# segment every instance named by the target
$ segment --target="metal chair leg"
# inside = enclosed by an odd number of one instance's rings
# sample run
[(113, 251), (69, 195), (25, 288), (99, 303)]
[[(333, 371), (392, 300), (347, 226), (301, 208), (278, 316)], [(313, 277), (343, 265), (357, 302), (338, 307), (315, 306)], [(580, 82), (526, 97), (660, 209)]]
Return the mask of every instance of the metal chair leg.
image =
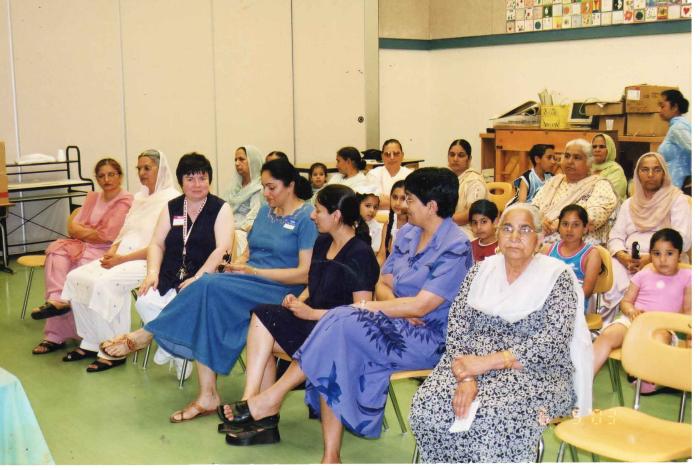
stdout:
[(557, 460), (555, 460), (559, 463), (564, 461), (564, 457), (566, 445), (565, 441), (564, 443), (563, 441), (560, 445), (557, 455)]
[(578, 455), (576, 448), (572, 445), (569, 445), (569, 447), (573, 463), (574, 462), (579, 462)]
[(682, 394), (680, 408), (679, 413), (678, 422), (684, 422), (685, 417), (685, 413), (687, 397), (687, 392), (684, 391)]
[(611, 378), (613, 389), (618, 395), (618, 399), (620, 406), (624, 406), (624, 399), (622, 389), (622, 385), (620, 377), (620, 370), (618, 361), (608, 359), (608, 366)]
[(238, 361), (239, 365), (240, 365), (244, 373), (246, 372), (246, 365), (242, 357), (239, 354)]
[(383, 430), (385, 431), (389, 429), (389, 426), (385, 415), (383, 415), (383, 419), (382, 424)]
[(420, 463), (420, 456), (419, 449), (417, 444), (416, 442), (414, 449), (412, 459), (412, 464), (416, 464)]
[(189, 361), (185, 360), (179, 380), (179, 389), (183, 389), (183, 387), (187, 371), (189, 365)]
[(540, 436), (540, 437), (537, 448), (536, 461), (538, 463), (542, 463), (544, 457), (545, 447), (543, 436)]
[(36, 268), (32, 267), (31, 267), (29, 271), (29, 278), (27, 286), (24, 297), (22, 310), (21, 319), (24, 320), (26, 316), (26, 312), (28, 301), (29, 296), (33, 279), (34, 269)]
[(591, 456), (592, 462), (599, 462), (599, 456), (596, 454), (592, 453)]
[[(152, 342), (149, 342), (149, 343), (145, 350), (144, 357), (142, 365), (142, 370), (146, 370), (152, 344)], [(138, 353), (138, 352), (139, 351), (135, 352)]]
[(404, 421), (402, 416), (397, 398), (395, 394), (393, 386), (390, 381), (389, 388), (389, 395), (393, 405), (396, 414), (398, 419), (402, 434), (407, 434), (407, 427)]

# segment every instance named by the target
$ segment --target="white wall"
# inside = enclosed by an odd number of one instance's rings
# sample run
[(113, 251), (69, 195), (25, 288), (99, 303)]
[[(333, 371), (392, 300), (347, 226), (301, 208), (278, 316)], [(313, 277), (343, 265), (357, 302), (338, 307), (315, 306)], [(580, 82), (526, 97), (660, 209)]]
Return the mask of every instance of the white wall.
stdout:
[(479, 134), (490, 126), (489, 119), (527, 100), (537, 100), (537, 92), (546, 87), (571, 99), (595, 98), (614, 100), (621, 96), (626, 85), (642, 83), (678, 86), (691, 103), (691, 33), (676, 34), (468, 48), (425, 51), (380, 50), (380, 120), (382, 138), (394, 133), (415, 145), (413, 155), (421, 155), (431, 164), (443, 166), (448, 144), (455, 138), (466, 138), (473, 146), (473, 166), (480, 169), (481, 163)]

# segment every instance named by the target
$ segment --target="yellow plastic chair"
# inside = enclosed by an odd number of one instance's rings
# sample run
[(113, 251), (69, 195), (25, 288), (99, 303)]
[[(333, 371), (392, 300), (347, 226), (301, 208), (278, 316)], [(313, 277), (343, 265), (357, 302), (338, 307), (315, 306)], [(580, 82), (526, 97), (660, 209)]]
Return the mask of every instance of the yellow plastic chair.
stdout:
[(33, 278), (35, 268), (43, 268), (46, 259), (46, 255), (26, 255), (18, 258), (17, 263), (22, 266), (29, 267), (29, 277), (26, 288), (22, 308), (21, 319), (24, 320), (26, 316), (26, 311)]
[[(600, 245), (596, 245), (595, 248), (599, 253), (601, 260), (602, 272), (598, 277), (596, 284), (593, 291), (595, 295), (596, 307), (596, 312), (598, 311), (601, 295), (612, 288), (613, 284), (613, 279), (612, 258), (608, 250)], [(586, 315), (586, 319), (589, 330), (595, 331), (601, 329), (603, 325), (602, 316), (596, 313), (590, 313)]]
[(382, 224), (386, 224), (388, 222), (389, 218), (388, 212), (381, 212), (383, 213), (379, 213), (375, 216), (375, 220), (380, 223)]
[[(597, 410), (589, 416), (565, 421), (555, 428), (555, 435), (566, 444), (592, 453), (595, 461), (599, 455), (613, 460), (633, 462), (655, 462), (688, 459), (692, 456), (691, 425), (662, 419), (639, 412), (641, 380), (688, 392), (692, 391), (691, 364), (691, 349), (671, 346), (654, 339), (652, 334), (663, 329), (691, 334), (692, 320), (690, 316), (676, 313), (660, 312), (647, 312), (635, 319), (628, 331), (622, 346), (622, 363), (625, 370), (638, 378), (635, 394), (634, 408), (616, 407), (601, 411)], [(559, 461), (564, 454), (560, 451)]]
[(486, 185), (488, 192), (487, 199), (493, 202), (498, 207), (499, 213), (503, 212), (506, 205), (514, 196), (514, 189), (511, 183), (507, 182), (487, 182)]

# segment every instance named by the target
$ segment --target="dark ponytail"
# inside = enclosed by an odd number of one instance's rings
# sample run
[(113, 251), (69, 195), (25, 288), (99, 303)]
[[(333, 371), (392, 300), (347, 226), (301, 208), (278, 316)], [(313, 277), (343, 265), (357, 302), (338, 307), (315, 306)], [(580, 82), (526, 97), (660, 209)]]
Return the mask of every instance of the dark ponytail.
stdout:
[[(384, 241), (385, 247), (385, 253), (388, 258), (390, 251), (390, 247), (392, 240), (391, 233), (394, 221), (394, 212), (391, 208), (391, 202), (390, 204), (389, 219), (387, 223), (387, 228)], [(392, 186), (390, 193), (390, 200), (395, 189), (405, 188), (405, 180), (400, 180), (395, 182)]]
[(306, 200), (310, 199), (313, 194), (311, 184), (307, 179), (302, 177), (296, 169), (291, 164), (288, 160), (279, 158), (265, 163), (262, 167), (261, 171), (268, 171), (274, 179), (280, 180), (287, 187), (294, 181), (294, 193), (299, 199)]
[(363, 171), (366, 166), (366, 162), (363, 160), (359, 150), (354, 147), (343, 147), (337, 151), (337, 155), (342, 158), (346, 161), (350, 161), (356, 170)]
[(331, 184), (323, 187), (317, 194), (316, 202), (326, 208), (329, 213), (339, 210), (341, 214), (342, 223), (354, 228), (356, 236), (367, 243), (371, 245), (371, 240), (368, 227), (365, 221), (360, 215), (360, 202), (355, 192), (347, 186), (338, 184)]

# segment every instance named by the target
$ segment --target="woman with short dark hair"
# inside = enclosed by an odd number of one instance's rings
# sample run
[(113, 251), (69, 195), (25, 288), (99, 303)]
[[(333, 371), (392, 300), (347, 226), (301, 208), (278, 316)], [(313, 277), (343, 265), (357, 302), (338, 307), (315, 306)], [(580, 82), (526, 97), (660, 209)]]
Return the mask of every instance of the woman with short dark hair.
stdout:
[(657, 150), (666, 160), (673, 185), (683, 189), (685, 179), (691, 175), (691, 164), (692, 146), (691, 123), (681, 115), (688, 112), (689, 102), (680, 91), (671, 89), (661, 92), (662, 99), (659, 103), (659, 114), (662, 119), (669, 122), (669, 129), (662, 143)]

